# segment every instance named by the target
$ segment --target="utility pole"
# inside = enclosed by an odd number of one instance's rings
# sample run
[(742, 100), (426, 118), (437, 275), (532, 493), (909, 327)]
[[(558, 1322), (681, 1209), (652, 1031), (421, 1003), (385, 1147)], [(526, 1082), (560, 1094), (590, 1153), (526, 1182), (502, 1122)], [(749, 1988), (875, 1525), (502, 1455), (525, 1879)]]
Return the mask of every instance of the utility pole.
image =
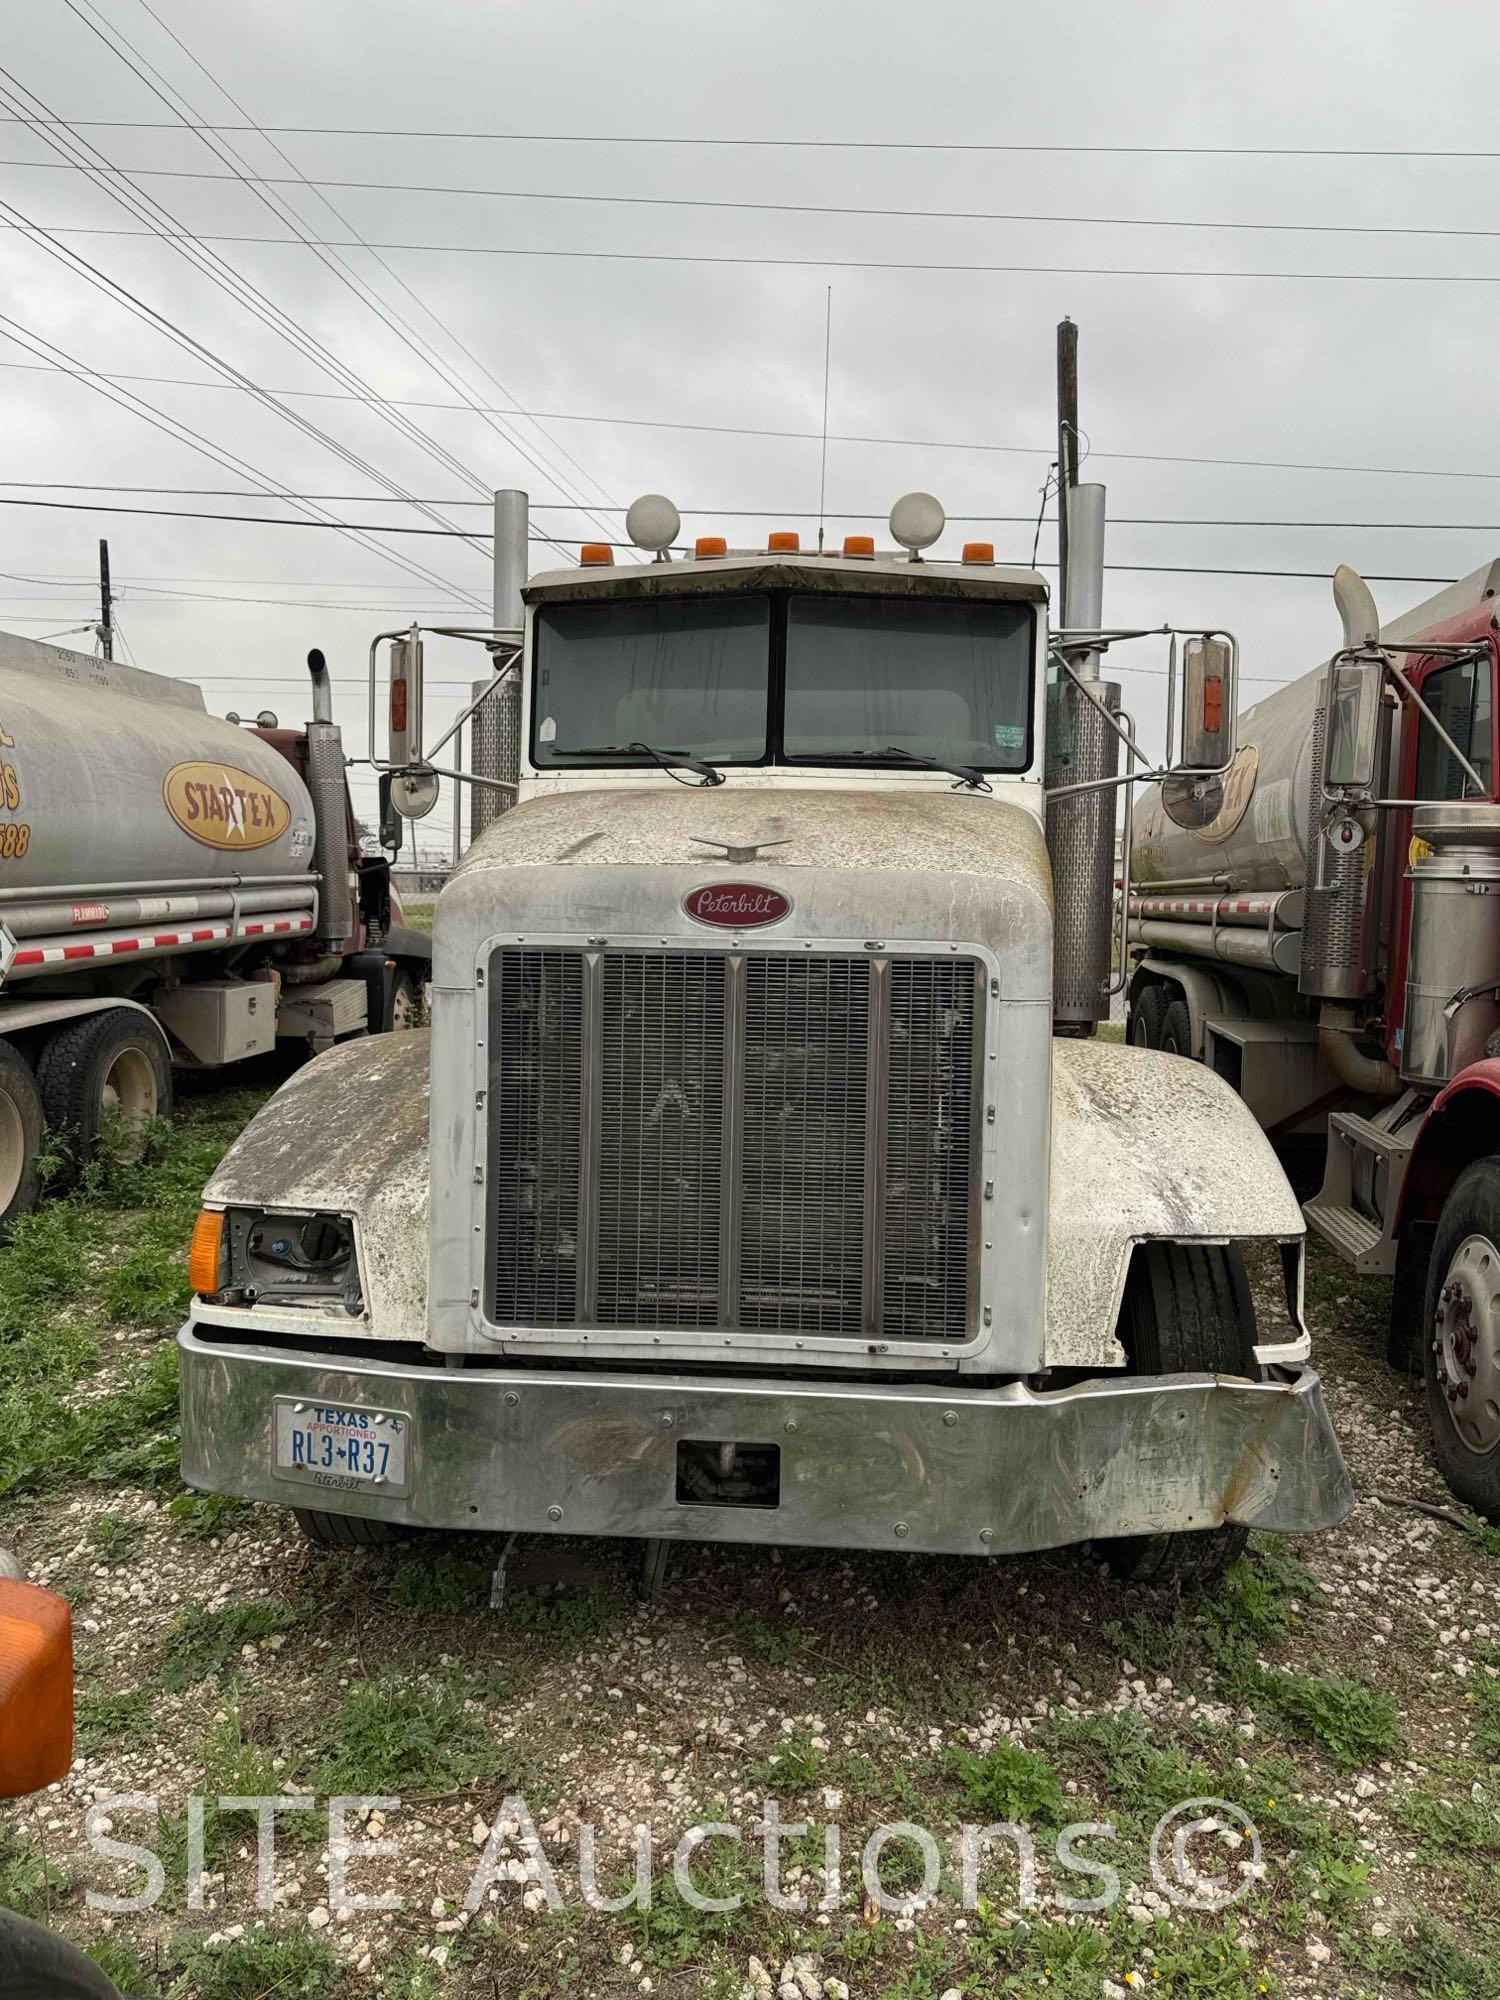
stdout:
[(1078, 349), (1078, 329), (1066, 316), (1057, 328), (1057, 410), (1058, 432), (1057, 476), (1058, 544), (1058, 581), (1057, 600), (1060, 608), (1067, 605), (1069, 537), (1069, 494), (1077, 483), (1078, 391), (1077, 355)]
[(104, 659), (112, 661), (114, 632), (112, 614), (112, 599), (110, 579), (109, 550), (107, 539), (101, 538), (99, 542), (99, 561), (101, 616), (96, 631)]

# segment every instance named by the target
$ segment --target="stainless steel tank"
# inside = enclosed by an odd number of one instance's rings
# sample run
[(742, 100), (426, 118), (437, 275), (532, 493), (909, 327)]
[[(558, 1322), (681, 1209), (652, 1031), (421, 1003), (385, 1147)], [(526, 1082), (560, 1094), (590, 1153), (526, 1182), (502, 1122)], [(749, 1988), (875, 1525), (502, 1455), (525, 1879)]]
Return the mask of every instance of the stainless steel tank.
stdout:
[(13, 908), (34, 891), (38, 902), (79, 890), (188, 890), (208, 883), (311, 880), (315, 817), (307, 789), (287, 759), (249, 732), (205, 713), (201, 691), (183, 682), (10, 635), (0, 634), (0, 903)]
[(1487, 1040), (1500, 1029), (1500, 806), (1449, 803), (1418, 808), (1413, 815), (1413, 862), (1406, 877), (1411, 883), (1411, 922), (1401, 1058), (1401, 1074), (1407, 1082), (1438, 1085), (1485, 1053)]
[(1241, 712), (1238, 725), (1239, 748), (1232, 769), (1221, 779), (1201, 781), (1179, 779), (1145, 789), (1136, 808), (1131, 877), (1143, 890), (1152, 882), (1205, 882), (1222, 876), (1224, 888), (1238, 892), (1300, 888), (1307, 883), (1308, 832), (1314, 762), (1314, 725), (1325, 682), (1325, 669), (1320, 667)]

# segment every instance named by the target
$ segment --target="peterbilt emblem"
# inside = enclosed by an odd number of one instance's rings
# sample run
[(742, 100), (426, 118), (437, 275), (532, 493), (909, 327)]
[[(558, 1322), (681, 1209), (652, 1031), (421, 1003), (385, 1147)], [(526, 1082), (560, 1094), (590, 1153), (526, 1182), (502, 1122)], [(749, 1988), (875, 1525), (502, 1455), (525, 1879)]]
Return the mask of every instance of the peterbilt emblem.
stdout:
[(755, 884), (730, 882), (706, 885), (691, 892), (683, 899), (683, 907), (688, 916), (698, 922), (724, 928), (742, 929), (774, 923), (786, 917), (792, 909), (791, 899), (779, 891)]

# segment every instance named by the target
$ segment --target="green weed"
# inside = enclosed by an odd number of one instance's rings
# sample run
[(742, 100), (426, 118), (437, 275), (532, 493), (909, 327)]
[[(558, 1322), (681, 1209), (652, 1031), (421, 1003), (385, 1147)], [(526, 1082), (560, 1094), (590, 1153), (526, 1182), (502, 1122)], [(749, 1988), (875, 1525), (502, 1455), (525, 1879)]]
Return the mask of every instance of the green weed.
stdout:
[(171, 1623), (162, 1642), (161, 1686), (176, 1692), (212, 1676), (221, 1680), (238, 1665), (243, 1648), (291, 1629), (305, 1614), (301, 1607), (266, 1601), (235, 1601), (216, 1611), (188, 1606)]
[(140, 1744), (149, 1738), (151, 1727), (151, 1695), (147, 1689), (136, 1689), (122, 1692), (85, 1694), (79, 1697), (75, 1706), (75, 1728), (80, 1747), (87, 1750)]
[(765, 1756), (751, 1769), (750, 1778), (774, 1794), (803, 1793), (817, 1783), (822, 1772), (825, 1754), (813, 1741), (808, 1732), (792, 1732), (775, 1740)]
[(88, 1527), (87, 1538), (91, 1545), (94, 1560), (109, 1567), (121, 1566), (136, 1553), (144, 1536), (144, 1523), (127, 1519), (107, 1511), (94, 1517)]
[(158, 2000), (162, 1984), (133, 1949), (120, 1939), (103, 1938), (87, 1946), (87, 1955), (122, 1994), (128, 1994), (132, 2000)]
[(377, 1596), (405, 1610), (448, 1613), (482, 1611), (488, 1607), (492, 1565), (455, 1553), (433, 1554), (397, 1557), (372, 1569), (369, 1586)]
[(1341, 1675), (1305, 1676), (1278, 1669), (1257, 1676), (1257, 1693), (1289, 1734), (1317, 1742), (1340, 1771), (1352, 1771), (1396, 1753), (1401, 1742), (1392, 1695)]
[(216, 1493), (202, 1493), (186, 1490), (176, 1495), (168, 1505), (167, 1512), (184, 1535), (193, 1540), (209, 1541), (236, 1531), (245, 1525), (253, 1511), (249, 1503)]
[(394, 1794), (403, 1796), (455, 1788), (504, 1769), (512, 1759), (492, 1734), (483, 1715), (470, 1710), (461, 1690), (444, 1681), (391, 1674), (355, 1684), (348, 1690), (325, 1729), (310, 1784), (317, 1793), (356, 1795)]
[(4, 1825), (0, 1825), (0, 1906), (35, 1919), (46, 1919), (54, 1901), (68, 1891), (69, 1879), (65, 1873), (47, 1861), (41, 1849)]
[(183, 1971), (170, 1990), (171, 2000), (273, 2000), (330, 2000), (342, 1979), (338, 1963), (328, 1944), (311, 1936), (300, 1924), (283, 1932), (258, 1926), (239, 1939), (213, 1946), (194, 1940), (181, 1947)]
[(1062, 1791), (1057, 1775), (1045, 1757), (1002, 1738), (983, 1756), (965, 1748), (951, 1749), (945, 1766), (958, 1783), (967, 1805), (987, 1821), (1032, 1824), (1054, 1820), (1062, 1809)]

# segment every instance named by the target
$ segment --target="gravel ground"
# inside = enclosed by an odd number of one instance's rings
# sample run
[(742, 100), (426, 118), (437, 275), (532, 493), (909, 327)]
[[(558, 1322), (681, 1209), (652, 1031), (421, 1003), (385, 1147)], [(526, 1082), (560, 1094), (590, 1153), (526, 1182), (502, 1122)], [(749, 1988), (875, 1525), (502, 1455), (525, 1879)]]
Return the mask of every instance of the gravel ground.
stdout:
[[(1429, 1464), (1419, 1390), (1378, 1359), (1383, 1287), (1355, 1284), (1315, 1249), (1311, 1295), (1317, 1353), (1360, 1500), (1344, 1527), (1311, 1541), (1258, 1541), (1226, 1589), (1184, 1598), (1128, 1591), (1084, 1553), (988, 1562), (680, 1547), (659, 1602), (638, 1602), (630, 1549), (604, 1544), (522, 1542), (510, 1553), (501, 1608), (488, 1602), (499, 1543), (447, 1539), (408, 1553), (320, 1553), (274, 1510), (168, 1508), (169, 1490), (69, 1488), (15, 1513), (4, 1529), (33, 1578), (68, 1594), (78, 1623), (80, 1750), (67, 1781), (1, 1815), (0, 1900), (27, 1901), (141, 1992), (205, 1997), (628, 1995), (967, 1997), (1000, 1992), (1493, 1995), (1500, 1989), (1500, 1541), (1401, 1503), (1452, 1504)], [(978, 1906), (966, 1910), (951, 1856), (934, 1899), (905, 1913), (882, 1911), (859, 1883), (859, 1849), (880, 1822), (915, 1821), (946, 1844), (964, 1821), (1034, 1824), (1043, 1897), (1098, 1888), (1052, 1861), (1049, 1829), (1067, 1820), (1114, 1821), (1120, 1834), (1091, 1844), (1121, 1872), (1121, 1898), (1103, 1914), (1023, 1907), (1007, 1840), (985, 1860)], [(1211, 1918), (1174, 1909), (1145, 1867), (1144, 1832), (1164, 1805), (1199, 1791), (1239, 1804), (1257, 1820), (1264, 1861), (1239, 1873), (1242, 1901)], [(352, 1815), (353, 1835), (392, 1851), (358, 1858), (331, 1900), (324, 1817), (283, 1814), (270, 1911), (257, 1911), (253, 1819), (210, 1811), (200, 1909), (186, 1892), (185, 1798), (287, 1790), (398, 1795), (402, 1803)], [(706, 1842), (693, 1874), (720, 1894), (752, 1888), (738, 1912), (697, 1912), (659, 1883), (651, 1913), (590, 1910), (578, 1891), (582, 1825), (596, 1828), (600, 1888), (621, 1893), (638, 1828), (650, 1828), (658, 1872), (689, 1825), (729, 1821), (747, 1842)], [(90, 1805), (137, 1792), (160, 1800), (160, 1813), (106, 1806), (100, 1833), (158, 1849), (167, 1879), (155, 1906), (129, 1914), (90, 1910), (84, 1892), (137, 1890), (142, 1869), (91, 1850), (82, 1827)], [(809, 1908), (775, 1911), (754, 1888), (765, 1799), (813, 1829), (783, 1843), (783, 1881)], [(827, 1826), (842, 1826), (843, 1894), (825, 1909)], [(920, 1881), (918, 1850), (899, 1841), (887, 1852), (886, 1885)], [(1226, 1826), (1215, 1867), (1239, 1868), (1249, 1851)], [(352, 1896), (398, 1892), (400, 1910), (354, 1909)], [(481, 1860), (494, 1869), (472, 1912), (463, 1898)], [(564, 1907), (547, 1908), (543, 1863), (555, 1872)]]

